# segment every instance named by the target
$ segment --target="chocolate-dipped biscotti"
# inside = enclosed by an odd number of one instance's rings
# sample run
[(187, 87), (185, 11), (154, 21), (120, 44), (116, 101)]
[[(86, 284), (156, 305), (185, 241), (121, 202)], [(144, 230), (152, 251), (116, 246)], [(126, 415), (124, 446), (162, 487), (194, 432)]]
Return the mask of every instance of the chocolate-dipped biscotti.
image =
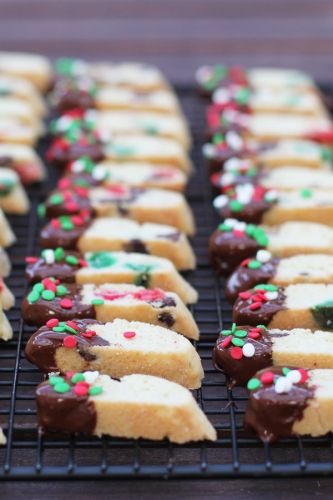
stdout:
[(229, 378), (231, 385), (246, 385), (256, 372), (272, 365), (277, 366), (287, 365), (310, 369), (317, 368), (333, 368), (333, 336), (331, 331), (317, 330), (313, 332), (309, 329), (297, 328), (289, 330), (269, 329), (262, 325), (252, 326), (237, 326), (233, 324), (230, 330), (222, 330), (213, 350), (213, 363), (216, 369), (226, 374)]
[(240, 292), (236, 301), (233, 306), (232, 314), (233, 320), (236, 324), (253, 325), (262, 324), (270, 328), (287, 329), (297, 328), (324, 329), (333, 329), (333, 284), (295, 284), (284, 287), (280, 287), (270, 284), (258, 284), (253, 288), (244, 292)]
[(134, 220), (119, 218), (99, 218), (92, 220), (86, 213), (74, 216), (62, 216), (52, 220), (41, 230), (41, 243), (43, 248), (54, 248), (61, 247), (72, 250), (76, 249), (82, 252), (119, 251), (134, 252), (154, 255), (170, 259), (178, 270), (186, 270), (195, 268), (195, 257), (192, 249), (185, 235), (171, 226), (159, 224), (147, 223), (140, 225)]
[(0, 143), (0, 163), (1, 167), (11, 168), (18, 174), (23, 184), (30, 184), (36, 182), (42, 181), (46, 175), (45, 168), (41, 160), (37, 155), (33, 148), (23, 144)]
[(178, 296), (171, 292), (166, 292), (160, 289), (147, 289), (139, 286), (123, 284), (111, 284), (107, 283), (100, 285), (86, 284), (82, 285), (74, 284), (63, 284), (54, 278), (47, 278), (40, 282), (36, 283), (22, 302), (22, 317), (29, 324), (40, 326), (44, 324), (50, 319), (56, 318), (60, 321), (65, 321), (74, 318), (95, 318), (101, 322), (111, 321), (119, 317), (128, 320), (136, 320), (168, 327), (190, 338), (198, 339), (199, 333), (198, 328), (190, 312)]
[(80, 432), (98, 436), (107, 435), (126, 438), (142, 438), (158, 440), (167, 438), (172, 442), (181, 443), (204, 440), (216, 440), (216, 431), (198, 406), (189, 390), (175, 383), (162, 378), (145, 375), (130, 375), (116, 381), (105, 375), (101, 375), (97, 372), (69, 373), (64, 377), (52, 377), (38, 386), (36, 392), (38, 423), (44, 430), (57, 430), (69, 432)]
[(103, 324), (87, 319), (62, 322), (50, 321), (30, 337), (25, 349), (26, 358), (45, 372), (58, 372), (65, 373), (69, 371), (76, 372), (88, 370), (97, 370), (118, 379), (124, 376), (137, 373), (142, 374), (159, 376), (180, 384), (191, 389), (199, 388), (204, 375), (199, 356), (192, 344), (182, 336), (166, 328), (136, 321), (131, 322), (119, 319)]
[(258, 250), (265, 249), (269, 251), (273, 257), (287, 257), (300, 254), (333, 254), (333, 231), (331, 227), (316, 223), (304, 222), (289, 222), (276, 226), (258, 226), (233, 219), (226, 219), (210, 237), (209, 248), (209, 255), (212, 266), (219, 274), (228, 275), (246, 259), (256, 256)]
[(301, 435), (322, 436), (333, 430), (332, 412), (333, 390), (333, 369), (319, 369), (309, 370), (285, 367), (270, 367), (257, 372), (253, 378), (248, 382), (249, 394), (249, 399), (244, 419), (244, 425), (255, 430), (262, 441), (271, 442), (278, 439)]
[(108, 283), (123, 283), (133, 284), (149, 288), (160, 288), (166, 291), (175, 292), (186, 304), (195, 303), (198, 298), (198, 293), (178, 272), (170, 260), (145, 254), (121, 252), (89, 252), (81, 255), (77, 252), (65, 251), (62, 247), (54, 249), (44, 249), (39, 257), (30, 256), (26, 257), (26, 278), (32, 284), (55, 275), (62, 282), (68, 283), (75, 282), (80, 284), (89, 283), (99, 284)]
[(83, 210), (88, 210), (95, 216), (100, 217), (104, 216), (117, 217), (125, 216), (140, 223), (149, 222), (172, 225), (176, 228), (190, 235), (194, 233), (195, 229), (193, 216), (191, 210), (182, 194), (159, 189), (147, 189), (130, 187), (124, 184), (115, 184), (105, 187), (95, 187), (88, 189), (78, 185), (72, 189), (58, 189), (50, 194), (45, 203), (45, 214), (49, 217), (78, 214)]

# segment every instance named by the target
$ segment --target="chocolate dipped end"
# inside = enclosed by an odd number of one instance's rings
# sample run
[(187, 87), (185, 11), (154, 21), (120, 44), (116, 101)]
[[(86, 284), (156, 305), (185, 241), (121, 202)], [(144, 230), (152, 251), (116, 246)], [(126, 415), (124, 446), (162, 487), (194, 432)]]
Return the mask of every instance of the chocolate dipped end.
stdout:
[[(55, 331), (61, 329), (57, 326), (54, 328), (45, 325), (36, 332), (29, 339), (25, 349), (25, 355), (27, 359), (45, 373), (47, 373), (60, 370), (56, 363), (56, 350), (64, 345), (64, 338), (74, 332), (63, 331), (65, 332)], [(85, 333), (94, 329), (94, 325), (99, 324), (99, 322), (93, 319), (75, 319), (70, 321), (72, 326), (73, 322), (78, 328), (75, 334), (76, 344), (75, 348), (82, 357), (86, 358), (87, 354), (91, 346), (101, 346), (110, 345), (107, 341), (97, 335), (91, 336), (84, 336)]]
[(85, 220), (82, 224), (76, 225), (70, 229), (66, 229), (59, 225), (54, 225), (53, 220), (57, 221), (59, 219), (52, 219), (41, 231), (41, 246), (44, 248), (53, 248), (62, 247), (68, 250), (73, 250), (77, 249), (77, 245), (78, 241), (85, 231), (87, 230), (91, 223), (90, 219)]
[[(25, 272), (25, 276), (29, 283), (33, 284), (43, 280), (43, 279), (55, 276), (63, 283), (70, 283), (75, 282), (75, 277), (78, 270), (82, 267), (81, 264), (82, 260), (81, 256), (78, 252), (72, 251), (71, 252), (65, 251), (61, 260), (48, 263), (46, 261), (43, 257), (36, 258), (36, 260), (27, 264)], [(70, 263), (67, 262), (66, 258), (73, 258)]]
[(36, 396), (38, 423), (43, 429), (64, 431), (67, 432), (80, 432), (92, 435), (96, 426), (97, 418), (95, 407), (93, 401), (89, 400), (89, 396), (79, 396), (75, 394), (72, 386), (69, 391), (62, 393), (57, 393), (47, 380), (38, 386), (36, 392)]
[(69, 144), (65, 147), (60, 143), (56, 139), (51, 145), (47, 153), (47, 157), (49, 162), (57, 168), (64, 169), (68, 163), (75, 161), (83, 157), (87, 157), (96, 163), (100, 162), (105, 158), (104, 147), (102, 143), (82, 144), (77, 143)]
[(249, 264), (238, 266), (226, 281), (225, 288), (225, 295), (230, 303), (234, 303), (240, 292), (248, 290), (261, 283), (268, 283), (275, 276), (278, 264), (280, 259), (276, 258), (273, 258), (267, 262), (261, 264), (260, 267), (253, 268), (249, 267)]
[[(268, 326), (276, 313), (285, 309), (285, 299), (286, 299), (283, 288), (274, 287), (274, 285), (264, 285), (262, 287), (258, 285), (254, 288), (240, 293), (233, 307), (232, 313), (233, 321), (237, 324), (246, 324), (254, 326), (260, 324)], [(265, 291), (266, 287), (272, 288), (272, 292), (267, 291), (268, 293), (274, 293), (275, 298), (268, 298), (267, 292), (262, 295), (267, 299), (262, 299), (261, 289)]]
[[(275, 383), (261, 383), (260, 387), (250, 391), (248, 404), (244, 418), (244, 424), (245, 428), (252, 428), (263, 442), (271, 442), (281, 438), (285, 438), (293, 436), (293, 426), (295, 422), (301, 420), (308, 405), (310, 400), (314, 397), (314, 388), (309, 386), (307, 381), (293, 384), (288, 392), (278, 393), (276, 390), (276, 380), (279, 376), (283, 376), (283, 371), (287, 369), (280, 367), (272, 367), (260, 371), (255, 374), (255, 380), (260, 380), (263, 375), (267, 372), (273, 373)], [(307, 373), (303, 369), (302, 373)]]
[[(81, 286), (74, 284), (66, 284), (67, 291), (64, 295), (56, 296), (51, 300), (45, 300), (40, 294), (37, 300), (31, 301), (29, 298), (32, 292), (25, 297), (23, 301), (21, 310), (24, 321), (30, 325), (42, 326), (50, 319), (56, 318), (60, 321), (65, 321), (70, 320), (73, 318), (96, 318), (95, 306), (91, 304), (83, 304), (81, 297)], [(64, 299), (66, 305), (64, 305)]]
[(68, 215), (79, 214), (83, 210), (93, 215), (93, 209), (90, 202), (88, 193), (86, 189), (82, 190), (84, 193), (79, 193), (74, 189), (70, 190), (56, 190), (51, 193), (46, 200), (44, 205), (45, 207), (45, 215), (49, 218), (55, 218), (64, 215)]
[(222, 207), (217, 209), (217, 211), (221, 218), (223, 219), (235, 217), (247, 223), (258, 224), (262, 222), (263, 215), (272, 207), (272, 204), (268, 202), (263, 201), (252, 201), (243, 205), (241, 209), (237, 209), (237, 211), (233, 210), (230, 203)]

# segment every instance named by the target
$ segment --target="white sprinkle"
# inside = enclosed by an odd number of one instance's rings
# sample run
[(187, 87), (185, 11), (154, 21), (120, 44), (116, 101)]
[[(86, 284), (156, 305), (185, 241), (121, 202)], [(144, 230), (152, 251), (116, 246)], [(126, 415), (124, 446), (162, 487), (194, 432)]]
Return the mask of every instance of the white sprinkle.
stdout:
[(71, 168), (72, 172), (76, 173), (80, 173), (84, 171), (85, 166), (83, 161), (80, 160), (76, 160), (76, 161), (72, 163)]
[(212, 74), (212, 68), (209, 66), (202, 66), (198, 68), (195, 74), (195, 76), (196, 80), (200, 83), (204, 82), (210, 78)]
[(60, 131), (66, 131), (69, 126), (70, 126), (72, 122), (72, 118), (69, 117), (64, 115), (56, 121), (57, 130)]
[(242, 161), (241, 159), (236, 157), (233, 157), (229, 159), (224, 163), (224, 170), (227, 171), (228, 171), (240, 168), (241, 164), (242, 166)]
[(111, 131), (106, 131), (108, 130), (104, 129), (100, 131), (99, 132), (99, 138), (102, 143), (110, 143), (112, 139), (112, 135)]
[(240, 222), (236, 219), (232, 218), (226, 218), (224, 222), (226, 225), (232, 228), (233, 228)]
[(292, 386), (292, 382), (286, 377), (282, 376), (278, 378), (275, 384), (275, 392), (279, 394), (286, 393), (288, 393), (290, 390)]
[(268, 300), (274, 300), (278, 298), (278, 292), (276, 291), (267, 291), (265, 295)]
[(218, 195), (213, 201), (213, 205), (215, 209), (219, 209), (223, 207), (228, 203), (229, 199), (226, 195)]
[(106, 176), (107, 172), (104, 166), (103, 165), (99, 165), (95, 167), (92, 173), (92, 177), (96, 180), (103, 180)]
[(235, 180), (235, 176), (231, 173), (227, 172), (221, 176), (221, 185), (223, 186), (227, 186), (233, 184), (234, 180)]
[(242, 351), (244, 356), (249, 358), (254, 356), (255, 352), (255, 348), (254, 348), (253, 344), (249, 343), (247, 343), (242, 347)]
[(217, 104), (224, 104), (229, 102), (230, 100), (230, 94), (226, 88), (220, 88), (213, 92), (212, 98), (213, 102)]
[(236, 221), (238, 222), (234, 225), (234, 229), (238, 231), (245, 231), (246, 229), (246, 223), (241, 221)]
[(237, 200), (243, 204), (246, 204), (250, 202), (252, 198), (254, 190), (254, 186), (249, 183), (245, 183), (247, 184), (240, 185), (236, 187), (236, 192)]
[(95, 382), (99, 375), (99, 372), (97, 371), (85, 371), (83, 374), (85, 379), (85, 383), (86, 382), (90, 384), (92, 384)]
[(202, 152), (204, 157), (207, 158), (212, 158), (215, 154), (215, 147), (213, 144), (207, 143), (203, 145)]
[(290, 380), (293, 383), (298, 383), (300, 382), (302, 377), (301, 376), (301, 372), (300, 374), (299, 370), (292, 370), (287, 373), (286, 378)]
[(43, 253), (44, 261), (45, 259), (46, 264), (54, 264), (55, 260), (55, 258), (54, 251), (51, 249), (45, 249)]
[(278, 199), (278, 195), (277, 191), (273, 190), (269, 190), (271, 191), (267, 191), (264, 196), (265, 201), (272, 202), (276, 201)]
[(95, 123), (97, 119), (98, 113), (97, 115), (97, 111), (93, 109), (90, 109), (86, 111), (84, 115), (84, 119), (90, 122), (94, 122)]
[(256, 260), (262, 263), (266, 263), (267, 262), (272, 258), (272, 254), (269, 251), (265, 250), (261, 249), (263, 250), (258, 250), (257, 254), (256, 255)]
[(225, 138), (227, 144), (233, 149), (237, 151), (241, 150), (243, 146), (243, 140), (235, 131), (231, 130), (227, 132)]

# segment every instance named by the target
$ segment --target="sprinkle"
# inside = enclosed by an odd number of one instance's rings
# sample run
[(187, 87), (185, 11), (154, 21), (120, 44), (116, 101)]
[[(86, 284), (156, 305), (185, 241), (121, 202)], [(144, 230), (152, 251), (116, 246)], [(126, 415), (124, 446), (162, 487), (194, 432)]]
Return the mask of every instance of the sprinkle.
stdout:
[(290, 369), (286, 367), (283, 367), (282, 370), (283, 375), (285, 375), (285, 376), (289, 373)]
[(247, 291), (243, 292), (241, 292), (240, 291), (239, 296), (242, 300), (246, 300), (250, 298), (251, 297), (251, 293)]
[(123, 336), (128, 339), (132, 338), (136, 336), (136, 332), (132, 331), (127, 331), (123, 333)]
[(81, 384), (83, 383), (79, 383), (74, 386), (73, 391), (77, 396), (86, 396), (88, 393), (89, 389), (90, 388), (85, 385)]
[(292, 382), (286, 377), (279, 377), (276, 382), (274, 387), (277, 394), (288, 393), (290, 390), (292, 386)]
[(65, 327), (59, 324), (59, 326), (57, 326), (53, 327), (53, 331), (61, 333), (64, 333), (65, 331)]
[(259, 261), (255, 260), (251, 260), (248, 264), (248, 268), (253, 269), (257, 269), (261, 267), (261, 263)]
[(41, 297), (45, 300), (50, 301), (54, 299), (55, 297), (55, 293), (53, 291), (49, 290), (43, 290), (41, 294)]
[(28, 294), (27, 299), (29, 303), (34, 303), (38, 301), (40, 296), (38, 292), (34, 291), (33, 291)]
[(91, 387), (89, 390), (89, 395), (93, 396), (101, 394), (103, 392), (103, 388), (101, 386), (97, 386), (95, 387)]
[(94, 331), (90, 330), (88, 331), (87, 331), (82, 334), (83, 336), (84, 337), (88, 339), (90, 339), (95, 336), (96, 336), (96, 332)]
[(58, 383), (64, 382), (64, 378), (59, 376), (51, 376), (49, 379), (49, 381), (50, 385), (54, 385)]
[(252, 343), (246, 343), (242, 348), (243, 356), (248, 357), (248, 358), (253, 357), (255, 353), (255, 349)]
[(296, 384), (299, 383), (301, 381), (302, 377), (301, 372), (300, 374), (299, 370), (291, 370), (287, 373), (286, 378), (289, 379), (293, 384), (296, 383)]
[(86, 381), (85, 378), (84, 374), (80, 373), (78, 373), (74, 374), (71, 378), (71, 381), (74, 385), (75, 384), (81, 381)]
[(51, 196), (50, 195), (49, 201), (51, 205), (58, 205), (63, 203), (64, 202), (64, 198), (62, 194), (58, 193), (60, 194), (55, 194)]
[(68, 326), (75, 330), (75, 331), (79, 331), (79, 328), (77, 324), (75, 323), (74, 322), (74, 321), (69, 320), (66, 322), (66, 326)]
[(33, 287), (33, 291), (37, 292), (39, 295), (44, 289), (44, 285), (40, 282), (38, 283), (36, 283)]
[(261, 249), (260, 251), (259, 249), (256, 255), (256, 260), (262, 263), (266, 263), (267, 262), (272, 258), (272, 254), (269, 251)]
[(233, 359), (238, 360), (242, 358), (243, 356), (243, 352), (241, 348), (242, 347), (233, 347), (230, 352), (230, 355)]
[(97, 371), (85, 371), (83, 375), (84, 375), (85, 380), (88, 384), (92, 384), (95, 382), (99, 375), (99, 372)]
[(46, 326), (49, 328), (51, 328), (55, 327), (59, 325), (59, 320), (57, 318), (53, 318), (51, 319), (46, 322)]
[(232, 332), (231, 330), (222, 330), (220, 333), (221, 335), (226, 336), (230, 335)]
[(65, 309), (69, 309), (73, 307), (73, 303), (71, 299), (65, 298), (60, 301), (60, 306)]
[(233, 335), (228, 335), (222, 342), (221, 344), (223, 348), (229, 347), (229, 346), (231, 343), (233, 337), (231, 336)]
[(69, 391), (70, 390), (70, 386), (69, 384), (65, 382), (60, 382), (62, 383), (58, 383), (53, 387), (56, 392), (60, 393), (64, 393)]
[(39, 204), (37, 208), (37, 214), (39, 218), (41, 218), (45, 217), (46, 211), (45, 205), (43, 204)]
[(261, 385), (261, 383), (259, 379), (257, 378), (253, 378), (248, 381), (247, 386), (248, 390), (254, 390), (258, 389)]
[(250, 310), (256, 310), (261, 308), (262, 304), (261, 302), (254, 302), (250, 304), (249, 307)]
[(234, 333), (235, 336), (239, 338), (242, 338), (247, 336), (247, 331), (245, 330), (236, 330)]
[(251, 330), (250, 332), (249, 330), (248, 336), (249, 338), (256, 339), (260, 337), (260, 336), (259, 332), (255, 331), (256, 330)]
[(276, 291), (272, 292), (267, 292), (266, 295), (265, 295), (268, 300), (276, 300), (278, 297), (278, 292)]
[(92, 305), (101, 305), (105, 303), (105, 301), (103, 299), (99, 298), (94, 298), (91, 302)]
[(300, 368), (299, 371), (301, 375), (301, 378), (300, 383), (304, 383), (308, 380), (309, 376), (308, 371), (304, 369)]
[(68, 348), (72, 348), (76, 347), (77, 343), (77, 339), (73, 336), (71, 335), (64, 337), (63, 343), (64, 347)]
[(260, 379), (263, 384), (272, 384), (274, 381), (274, 373), (270, 371), (266, 371), (268, 372), (264, 372), (261, 376)]
[(28, 264), (33, 264), (37, 262), (38, 260), (38, 258), (36, 257), (31, 256), (27, 256), (26, 258), (25, 256), (25, 262)]
[(55, 260), (59, 262), (60, 261), (64, 258), (64, 253), (65, 255), (64, 249), (61, 247), (59, 247), (54, 250)]
[(66, 263), (71, 264), (69, 265), (77, 266), (79, 261), (78, 260), (75, 256), (69, 255), (65, 258)]
[(57, 285), (56, 290), (56, 295), (58, 296), (62, 296), (67, 294), (68, 293), (68, 289), (63, 285)]
[(68, 332), (73, 334), (77, 334), (77, 330), (66, 324), (64, 327), (64, 330)]
[(244, 207), (243, 203), (237, 200), (230, 200), (229, 205), (231, 211), (234, 212), (241, 212)]
[(238, 347), (243, 347), (245, 343), (244, 341), (238, 338), (234, 337), (233, 336), (231, 343), (232, 341), (232, 344)]
[(313, 191), (310, 189), (306, 188), (302, 190), (301, 190), (300, 194), (302, 198), (309, 198), (313, 196)]
[(42, 256), (47, 264), (49, 265), (54, 264), (55, 260), (55, 255), (53, 250), (51, 249), (47, 249), (42, 252)]

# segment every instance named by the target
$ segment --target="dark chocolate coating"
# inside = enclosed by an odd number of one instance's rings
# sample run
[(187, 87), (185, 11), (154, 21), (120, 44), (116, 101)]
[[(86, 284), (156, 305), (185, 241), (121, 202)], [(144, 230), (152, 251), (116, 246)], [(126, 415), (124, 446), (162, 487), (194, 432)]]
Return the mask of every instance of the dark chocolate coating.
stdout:
[(75, 226), (72, 230), (64, 230), (60, 228), (55, 228), (50, 221), (41, 231), (41, 246), (44, 248), (50, 248), (54, 249), (60, 246), (68, 250), (73, 250), (77, 249), (77, 244), (79, 239), (90, 225), (91, 221), (86, 221), (85, 223), (79, 226)]
[(284, 309), (285, 309), (285, 297), (283, 288), (277, 289), (278, 295), (277, 299), (267, 301), (263, 303), (259, 309), (252, 310), (248, 307), (252, 302), (248, 299), (242, 299), (239, 296), (233, 306), (232, 315), (233, 321), (237, 324), (245, 324), (255, 326), (260, 324), (268, 326), (276, 313)]
[(273, 258), (267, 262), (262, 264), (260, 268), (252, 269), (247, 266), (238, 266), (226, 281), (225, 288), (225, 295), (231, 304), (236, 300), (240, 292), (248, 290), (261, 283), (267, 283), (275, 276), (277, 267), (280, 259), (276, 258)]
[(263, 201), (252, 201), (248, 203), (243, 206), (242, 210), (236, 212), (231, 210), (229, 204), (228, 204), (217, 210), (222, 219), (231, 218), (236, 218), (247, 223), (260, 224), (262, 220), (264, 213), (274, 206), (270, 203)]
[[(273, 334), (268, 331), (263, 330), (258, 339), (254, 339), (247, 337), (242, 340), (253, 345), (255, 349), (255, 353), (253, 357), (246, 357), (244, 356), (238, 360), (233, 359), (230, 354), (231, 347), (223, 347), (222, 343), (225, 338), (224, 336), (220, 336), (217, 340), (213, 350), (212, 358), (214, 367), (225, 374), (230, 378), (230, 386), (238, 385), (245, 386), (250, 378), (252, 378), (257, 371), (269, 366), (273, 365), (272, 356), (272, 337), (283, 336), (287, 334)], [(237, 326), (237, 330), (251, 330), (252, 326)]]
[(72, 251), (70, 252), (66, 251), (62, 260), (63, 261), (57, 262), (57, 261), (52, 264), (47, 264), (44, 259), (45, 258), (40, 257), (35, 263), (27, 264), (25, 272), (25, 276), (31, 285), (32, 284), (43, 280), (43, 279), (56, 276), (61, 282), (68, 283), (75, 282), (75, 276), (77, 271), (81, 268), (80, 264), (74, 265), (67, 264), (65, 260), (65, 257), (69, 255), (78, 258), (82, 258), (78, 252)]
[[(250, 183), (254, 185), (260, 184), (264, 176), (261, 172), (256, 175), (251, 176), (243, 175), (237, 175), (232, 183), (232, 186), (237, 186)], [(212, 190), (214, 195), (218, 195), (224, 193), (224, 189), (221, 183), (221, 177), (225, 172), (221, 171), (218, 173), (221, 175), (219, 177), (211, 176), (211, 180)]]
[[(292, 429), (295, 422), (302, 419), (304, 412), (310, 401), (314, 396), (314, 389), (306, 383), (294, 384), (289, 392), (280, 394), (276, 393), (274, 388), (274, 384), (263, 385), (256, 390), (250, 391), (248, 404), (244, 418), (244, 427), (251, 428), (257, 432), (261, 440), (265, 442), (271, 442), (281, 438), (291, 437), (293, 434)], [(282, 374), (282, 367), (270, 367), (269, 370), (273, 372), (277, 376)], [(254, 374), (258, 379), (267, 369)]]
[[(46, 325), (42, 327), (30, 337), (25, 348), (25, 355), (27, 359), (41, 370), (46, 373), (58, 371), (59, 369), (56, 363), (55, 356), (56, 351), (58, 348), (63, 346), (63, 341), (66, 336), (72, 334), (68, 332), (63, 333), (54, 331)], [(110, 345), (107, 341), (97, 335), (90, 338), (86, 338), (82, 335), (88, 330), (93, 330), (95, 325), (99, 323), (93, 319), (83, 319), (79, 320), (75, 319), (71, 320), (80, 328), (75, 336), (77, 343), (76, 350), (85, 358), (88, 350), (91, 346)]]
[(64, 92), (57, 94), (57, 98), (56, 109), (60, 115), (61, 114), (72, 109), (90, 109), (95, 108), (95, 101), (93, 97), (89, 93), (79, 89), (68, 89)]
[(68, 163), (76, 160), (82, 157), (89, 157), (93, 161), (97, 163), (103, 160), (105, 157), (103, 144), (97, 142), (92, 144), (82, 144), (76, 143), (70, 144), (68, 148), (63, 148), (56, 145), (58, 144), (51, 144), (47, 154), (48, 159), (51, 164), (59, 168), (64, 169)]
[(47, 380), (38, 386), (36, 392), (36, 397), (38, 421), (38, 425), (45, 429), (54, 430), (59, 430), (67, 432), (80, 432), (88, 434), (92, 434), (96, 426), (97, 418), (94, 403), (90, 400), (88, 396), (77, 396), (72, 389), (64, 393), (56, 393)]
[[(56, 195), (61, 195), (64, 193), (60, 190), (53, 190), (47, 198), (44, 204), (45, 206), (45, 213), (46, 217), (51, 218), (55, 218), (64, 215), (70, 215), (79, 214), (83, 210), (89, 210), (92, 214), (93, 211), (88, 195), (86, 196), (79, 195), (74, 191), (70, 189), (71, 195), (71, 199), (70, 201), (75, 203), (77, 209), (69, 209), (67, 204), (65, 201), (61, 203), (57, 204), (52, 203), (52, 197)], [(70, 190), (66, 190), (67, 192)]]
[[(35, 303), (29, 303), (29, 302), (26, 296), (22, 303), (22, 316), (25, 322), (30, 325), (43, 326), (49, 319), (56, 318), (60, 321), (65, 321), (70, 320), (73, 318), (96, 318), (95, 308), (93, 305), (87, 304), (83, 304), (81, 298), (81, 286), (74, 284), (66, 284), (69, 293), (60, 297), (56, 296), (53, 300), (44, 300), (41, 296)], [(67, 309), (61, 307), (60, 303), (63, 298), (72, 299), (73, 305), (71, 308)]]
[(214, 268), (219, 275), (228, 275), (244, 260), (249, 257), (255, 256), (258, 250), (265, 248), (257, 243), (254, 239), (246, 235), (242, 237), (235, 236), (232, 232), (223, 232), (218, 229), (210, 236), (209, 247), (209, 256), (212, 267)]
[(123, 248), (124, 251), (130, 253), (134, 252), (135, 253), (149, 254), (150, 253), (143, 241), (139, 239), (134, 239), (133, 240), (129, 240), (129, 241), (124, 243)]

